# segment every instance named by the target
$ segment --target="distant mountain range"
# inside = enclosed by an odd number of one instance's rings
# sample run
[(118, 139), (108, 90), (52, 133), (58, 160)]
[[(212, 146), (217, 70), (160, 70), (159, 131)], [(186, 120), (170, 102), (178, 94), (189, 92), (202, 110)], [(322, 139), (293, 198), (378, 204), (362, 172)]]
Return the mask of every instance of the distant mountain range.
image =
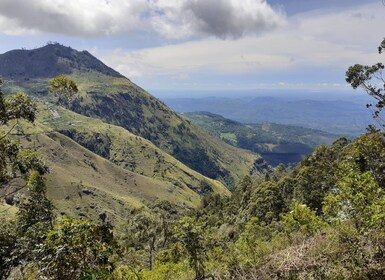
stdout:
[(207, 112), (194, 112), (181, 114), (194, 123), (200, 126), (217, 137), (234, 146), (252, 151), (262, 155), (263, 157), (270, 165), (275, 166), (281, 163), (294, 165), (301, 161), (304, 157), (312, 152), (316, 146), (332, 144), (340, 136), (322, 131), (296, 126), (271, 123), (245, 124), (228, 119), (218, 115)]
[(356, 136), (364, 132), (366, 127), (374, 122), (370, 111), (366, 108), (367, 100), (366, 96), (362, 92), (362, 98), (355, 99), (348, 95), (340, 96), (335, 100), (328, 96), (329, 99), (311, 99), (311, 94), (309, 93), (307, 99), (302, 95), (297, 98), (294, 94), (285, 96), (282, 95), (273, 97), (262, 96), (254, 97), (212, 97), (190, 98), (163, 98), (162, 100), (175, 111), (184, 113), (188, 112), (205, 111), (221, 115), (227, 118), (244, 123), (256, 123), (269, 122), (293, 125), (322, 130), (339, 135), (352, 136)]

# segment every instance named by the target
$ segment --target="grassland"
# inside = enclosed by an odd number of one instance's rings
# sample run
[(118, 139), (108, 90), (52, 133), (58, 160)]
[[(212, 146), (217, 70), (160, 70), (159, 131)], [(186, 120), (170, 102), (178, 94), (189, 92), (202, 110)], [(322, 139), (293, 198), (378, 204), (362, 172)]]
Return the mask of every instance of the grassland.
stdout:
[[(48, 196), (54, 204), (57, 212), (73, 217), (88, 217), (96, 221), (101, 213), (106, 213), (113, 224), (125, 222), (133, 209), (143, 207), (157, 200), (166, 200), (186, 208), (192, 208), (198, 206), (201, 195), (184, 185), (180, 185), (135, 173), (121, 167), (95, 154), (63, 135), (42, 124), (37, 123), (33, 126), (25, 124), (22, 126), (26, 137), (21, 139), (24, 148), (33, 148), (38, 150), (47, 164), (50, 168), (50, 172), (47, 178)], [(2, 203), (0, 209), (6, 215), (14, 214), (15, 209)], [(222, 190), (225, 195), (228, 191), (219, 182), (212, 182), (217, 190)]]

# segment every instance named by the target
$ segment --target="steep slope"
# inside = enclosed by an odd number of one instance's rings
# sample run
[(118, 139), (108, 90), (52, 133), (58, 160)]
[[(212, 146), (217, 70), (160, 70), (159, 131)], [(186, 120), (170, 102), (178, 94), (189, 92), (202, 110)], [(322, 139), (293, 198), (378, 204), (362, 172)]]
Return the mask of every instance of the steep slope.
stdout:
[[(48, 188), (48, 195), (58, 212), (74, 217), (88, 217), (96, 221), (104, 212), (114, 224), (118, 225), (126, 220), (131, 210), (139, 207), (143, 207), (157, 200), (166, 200), (184, 207), (196, 207), (200, 200), (200, 195), (185, 184), (152, 178), (129, 171), (93, 153), (67, 137), (37, 122), (35, 125), (23, 124), (23, 129), (26, 136), (20, 138), (23, 147), (37, 149), (51, 170), (46, 177)], [(217, 192), (228, 195), (228, 190), (218, 182), (206, 178), (198, 174), (205, 183)], [(191, 178), (196, 174), (185, 166), (183, 171), (192, 173)], [(0, 210), (8, 212), (8, 208), (2, 203)], [(12, 206), (9, 211), (15, 212)]]
[[(113, 163), (123, 168), (136, 173), (170, 183), (183, 189), (189, 189), (201, 195), (213, 191), (217, 193), (224, 194), (228, 193), (227, 189), (219, 182), (208, 178), (189, 168), (168, 154), (162, 151), (149, 141), (133, 134), (121, 127), (107, 124), (97, 119), (86, 117), (60, 107), (52, 105), (47, 108), (45, 104), (44, 106), (40, 106), (40, 112), (38, 115), (38, 121), (51, 128), (71, 138), (76, 142), (93, 152), (107, 159)], [(156, 191), (152, 196), (156, 197)]]
[[(108, 123), (121, 126), (133, 133), (149, 140), (158, 147), (196, 171), (212, 179), (218, 179), (231, 187), (245, 175), (249, 174), (255, 163), (261, 157), (247, 151), (234, 148), (216, 139), (180, 117), (161, 102), (133, 83), (113, 70), (109, 68), (86, 52), (78, 52), (70, 48), (64, 47), (58, 44), (54, 44), (30, 51), (22, 50), (9, 52), (0, 56), (0, 74), (6, 81), (5, 91), (12, 92), (17, 89), (21, 89), (43, 100), (53, 101), (47, 90), (48, 80), (57, 74), (65, 73), (78, 83), (80, 91), (79, 97), (68, 106), (71, 110), (84, 115), (101, 119)], [(13, 62), (17, 62), (18, 66), (8, 67)], [(35, 70), (41, 67), (47, 70)]]
[(193, 113), (184, 113), (183, 116), (195, 124), (198, 125), (217, 137), (232, 145), (261, 154), (269, 164), (274, 166), (280, 163), (289, 164), (295, 164), (301, 161), (304, 157), (312, 152), (316, 146), (330, 144), (339, 136), (326, 132), (297, 126), (276, 124), (272, 123), (244, 124), (225, 118), (219, 115), (206, 112), (195, 112)]

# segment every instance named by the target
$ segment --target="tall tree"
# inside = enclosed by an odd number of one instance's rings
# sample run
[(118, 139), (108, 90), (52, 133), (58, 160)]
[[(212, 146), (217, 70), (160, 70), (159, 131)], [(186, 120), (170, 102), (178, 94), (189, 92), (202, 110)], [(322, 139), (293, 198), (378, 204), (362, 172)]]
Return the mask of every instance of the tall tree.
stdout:
[(186, 250), (189, 255), (190, 266), (194, 269), (195, 273), (195, 280), (201, 280), (205, 278), (205, 267), (204, 262), (207, 258), (204, 245), (204, 234), (203, 225), (192, 217), (186, 216), (179, 220), (179, 223), (176, 229), (177, 235), (184, 246)]
[[(5, 98), (1, 90), (2, 81), (0, 79), (0, 188), (4, 188), (8, 187), (8, 183), (20, 175), (25, 179), (30, 175), (28, 171), (38, 166), (38, 160), (36, 156), (30, 157), (31, 155), (20, 153), (18, 142), (8, 137), (17, 123), (18, 119), (24, 119), (30, 122), (35, 121), (36, 110), (36, 106), (29, 97), (22, 93), (18, 93), (15, 95)], [(40, 167), (44, 169), (41, 165)]]
[[(31, 253), (34, 248), (30, 244), (38, 244), (40, 239), (37, 234), (41, 230), (31, 229), (41, 222), (46, 222), (51, 223), (53, 218), (52, 207), (45, 195), (45, 187), (42, 176), (49, 171), (36, 152), (25, 150), (21, 151), (18, 142), (9, 137), (19, 119), (24, 119), (30, 122), (35, 121), (36, 107), (29, 97), (21, 93), (5, 98), (0, 87), (0, 186), (3, 194), (1, 198), (11, 194), (8, 187), (14, 179), (24, 179), (31, 195), (28, 201), (22, 202), (18, 215), (18, 222), (16, 226), (6, 225), (2, 220), (2, 229), (0, 232), (0, 242), (1, 246), (0, 255), (0, 279), (6, 278), (12, 269), (23, 261), (32, 257)], [(48, 228), (45, 223), (44, 228)], [(40, 236), (44, 234), (44, 230)]]
[[(380, 62), (370, 66), (366, 65), (356, 64), (350, 67), (349, 68), (346, 73), (346, 81), (354, 88), (352, 89), (362, 88), (372, 97), (374, 98), (376, 103), (372, 104), (373, 103), (367, 104), (368, 108), (372, 109), (373, 116), (378, 122), (382, 129), (385, 129), (385, 119), (381, 116), (381, 112), (385, 106), (385, 78), (383, 75), (384, 64)], [(381, 54), (385, 48), (385, 38), (378, 48), (379, 53)]]

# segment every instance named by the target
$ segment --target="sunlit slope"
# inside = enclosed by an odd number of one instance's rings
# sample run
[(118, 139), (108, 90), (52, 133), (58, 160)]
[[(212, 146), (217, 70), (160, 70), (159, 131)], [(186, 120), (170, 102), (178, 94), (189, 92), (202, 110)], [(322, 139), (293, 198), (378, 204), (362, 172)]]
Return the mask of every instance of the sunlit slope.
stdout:
[[(183, 189), (190, 189), (196, 193), (202, 195), (208, 192), (215, 192), (225, 195), (229, 193), (221, 182), (205, 177), (199, 173), (191, 169), (168, 154), (162, 151), (149, 141), (133, 134), (121, 127), (107, 124), (98, 119), (83, 116), (60, 107), (51, 105), (48, 107), (40, 105), (40, 112), (37, 120), (52, 129), (68, 136), (76, 142), (117, 165), (125, 169), (145, 176), (154, 178), (161, 181), (168, 182)], [(157, 195), (154, 189), (154, 197)]]
[(102, 212), (108, 214), (112, 221), (123, 222), (131, 209), (144, 206), (157, 200), (166, 200), (187, 207), (194, 207), (198, 205), (200, 198), (199, 194), (186, 187), (137, 174), (123, 168), (95, 154), (81, 146), (69, 138), (43, 125), (37, 123), (33, 126), (23, 127), (27, 137), (22, 140), (23, 147), (30, 147), (38, 150), (47, 164), (50, 168), (50, 173), (46, 176), (47, 180), (48, 195), (54, 204), (58, 212), (73, 216), (85, 216), (96, 220)]
[[(108, 123), (121, 126), (129, 131), (150, 141), (162, 150), (166, 152), (196, 171), (213, 179), (219, 179), (229, 187), (233, 186), (244, 176), (250, 173), (256, 160), (261, 157), (250, 152), (233, 148), (223, 142), (214, 140), (212, 136), (200, 130), (194, 125), (180, 117), (160, 101), (132, 82), (104, 64), (87, 52), (81, 52), (56, 44), (33, 50), (21, 50), (9, 52), (0, 56), (0, 75), (5, 81), (4, 91), (11, 92), (21, 89), (43, 101), (54, 102), (54, 98), (48, 94), (48, 80), (62, 72), (77, 82), (80, 90), (78, 98), (67, 106), (72, 110), (83, 115), (100, 119)], [(16, 61), (17, 65), (9, 62)], [(8, 68), (2, 67), (8, 64)]]

